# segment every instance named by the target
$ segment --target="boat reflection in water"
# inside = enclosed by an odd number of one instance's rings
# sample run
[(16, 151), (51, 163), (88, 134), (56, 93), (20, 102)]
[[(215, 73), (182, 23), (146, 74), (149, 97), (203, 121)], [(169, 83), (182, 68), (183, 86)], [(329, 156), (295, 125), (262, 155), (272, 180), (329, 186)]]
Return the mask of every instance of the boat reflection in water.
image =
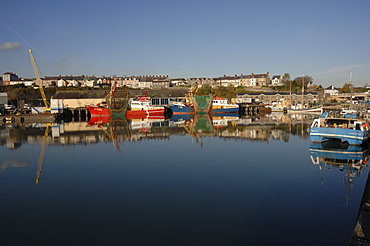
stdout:
[(125, 117), (91, 117), (86, 127), (96, 127), (102, 130), (105, 134), (106, 141), (111, 141), (119, 153), (121, 151), (119, 143), (118, 136), (122, 139), (129, 140), (131, 136), (131, 132), (130, 130), (129, 123)]
[[(349, 195), (350, 190), (353, 185), (354, 180), (360, 176), (362, 171), (367, 167), (367, 163), (369, 158), (370, 148), (369, 144), (364, 145), (360, 146), (353, 145), (349, 145), (348, 142), (343, 142), (339, 140), (331, 140), (324, 143), (312, 143), (310, 146), (310, 157), (314, 165), (318, 165), (321, 173), (324, 168), (331, 169), (333, 168), (343, 172), (344, 177), (344, 181), (346, 189), (346, 205), (348, 205)], [(321, 175), (321, 181), (323, 185), (323, 180)]]
[(239, 118), (239, 114), (235, 113), (227, 113), (225, 114), (219, 114), (215, 115), (205, 114), (192, 114), (174, 115), (171, 119), (171, 125), (175, 125), (179, 127), (183, 127), (187, 132), (190, 137), (194, 138), (197, 142), (202, 148), (203, 144), (200, 138), (207, 137), (214, 137), (216, 134), (215, 130), (226, 127), (233, 122), (235, 127), (236, 122)]

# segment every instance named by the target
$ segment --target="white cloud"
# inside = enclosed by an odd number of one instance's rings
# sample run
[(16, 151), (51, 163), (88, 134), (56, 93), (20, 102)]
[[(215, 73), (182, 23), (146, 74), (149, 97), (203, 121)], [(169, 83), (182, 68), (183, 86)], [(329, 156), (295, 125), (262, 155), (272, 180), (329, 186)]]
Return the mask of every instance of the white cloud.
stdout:
[(337, 73), (338, 72), (349, 71), (356, 68), (366, 66), (369, 64), (353, 64), (355, 65), (350, 65), (346, 66), (338, 67), (333, 68), (326, 71), (319, 72), (313, 73), (314, 75), (325, 74)]
[(22, 44), (21, 44), (17, 42), (7, 42), (5, 43), (0, 43), (0, 50), (8, 50), (17, 49), (22, 47)]

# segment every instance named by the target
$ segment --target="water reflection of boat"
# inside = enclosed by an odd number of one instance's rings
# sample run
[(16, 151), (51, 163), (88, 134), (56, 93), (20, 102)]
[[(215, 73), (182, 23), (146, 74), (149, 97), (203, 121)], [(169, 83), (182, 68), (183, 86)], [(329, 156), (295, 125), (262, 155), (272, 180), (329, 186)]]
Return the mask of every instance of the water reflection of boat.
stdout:
[(228, 114), (224, 114), (212, 115), (211, 120), (212, 118), (212, 125), (213, 125), (215, 129), (221, 128), (229, 125), (230, 124), (236, 125), (237, 121), (239, 118), (239, 114), (237, 113), (234, 114), (230, 113)]
[(88, 123), (87, 122), (87, 127), (91, 127), (93, 126), (97, 127), (104, 132), (107, 139), (112, 141), (112, 142), (116, 149), (120, 152), (119, 139), (119, 137), (128, 140), (131, 138), (131, 131), (130, 129), (128, 120), (124, 117), (91, 117)]
[(350, 145), (339, 140), (331, 140), (325, 143), (312, 143), (310, 146), (310, 157), (313, 164), (319, 166), (321, 172), (325, 166), (329, 169), (337, 169), (342, 172), (344, 176), (344, 180), (346, 188), (346, 202), (348, 202), (349, 196), (348, 194), (355, 178), (359, 177), (361, 173), (366, 166), (369, 158), (370, 150), (369, 145), (358, 146), (354, 145)]
[(94, 125), (100, 125), (109, 123), (111, 119), (110, 115), (106, 117), (99, 117), (95, 116), (91, 117), (87, 124), (91, 126)]
[(316, 157), (316, 164), (325, 163), (329, 163), (333, 164), (338, 163), (338, 165), (344, 162), (348, 162), (349, 159), (352, 165), (355, 162), (361, 162), (366, 159), (369, 154), (369, 148), (364, 148), (363, 146), (351, 145), (345, 142), (341, 142), (340, 140), (333, 140), (324, 144), (316, 143), (312, 143), (310, 146), (310, 152), (312, 157)]
[(213, 127), (210, 115), (208, 114), (194, 114), (192, 118), (183, 122), (179, 126), (183, 127), (188, 133), (189, 136), (195, 139), (200, 145), (201, 146), (203, 145), (201, 139), (201, 137), (206, 136), (213, 136)]
[(140, 118), (132, 119), (130, 123), (131, 129), (134, 130), (148, 130), (154, 126), (161, 126), (168, 125), (164, 122), (168, 122), (162, 117), (163, 118), (151, 117), (146, 117), (144, 118)]
[(193, 119), (194, 115), (195, 114), (180, 114), (178, 115), (172, 115), (172, 117), (170, 119), (171, 122), (178, 123), (184, 123), (186, 121)]

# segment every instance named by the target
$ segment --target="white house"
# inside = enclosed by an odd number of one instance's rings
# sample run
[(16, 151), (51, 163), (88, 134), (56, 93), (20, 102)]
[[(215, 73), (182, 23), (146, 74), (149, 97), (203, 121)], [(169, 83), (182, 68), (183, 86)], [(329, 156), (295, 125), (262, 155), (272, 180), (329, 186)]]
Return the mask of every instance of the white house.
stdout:
[(337, 95), (339, 94), (339, 90), (332, 85), (328, 87), (324, 90), (325, 95), (326, 94), (335, 95)]
[(283, 77), (280, 75), (274, 75), (271, 80), (271, 86), (282, 86), (284, 85), (283, 81)]

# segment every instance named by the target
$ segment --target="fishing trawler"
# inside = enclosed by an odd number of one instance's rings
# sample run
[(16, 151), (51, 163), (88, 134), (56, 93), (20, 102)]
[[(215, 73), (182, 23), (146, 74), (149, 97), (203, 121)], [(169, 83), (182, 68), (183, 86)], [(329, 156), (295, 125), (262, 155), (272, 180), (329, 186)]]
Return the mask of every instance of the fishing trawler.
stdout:
[(318, 119), (314, 119), (311, 125), (310, 137), (313, 142), (324, 142), (333, 139), (339, 139), (344, 142), (345, 141), (352, 145), (360, 145), (369, 140), (370, 136), (370, 132), (369, 121), (368, 117), (362, 111), (356, 111), (356, 113), (336, 112), (326, 112), (321, 115)]
[(106, 97), (105, 96), (105, 101), (102, 102), (95, 105), (85, 105), (86, 108), (89, 112), (91, 117), (111, 117), (113, 113), (115, 115), (120, 115), (124, 116), (128, 105), (129, 97), (129, 92), (125, 91), (121, 91), (117, 92), (116, 87), (117, 89), (117, 79), (112, 83), (110, 91)]
[(164, 116), (165, 108), (162, 106), (156, 106), (152, 105), (150, 97), (147, 96), (147, 92), (145, 90), (144, 95), (143, 95), (137, 98), (133, 99), (130, 100), (128, 109), (126, 112), (126, 118), (130, 119), (133, 118), (141, 118), (149, 116), (158, 115), (165, 117)]
[(212, 103), (212, 99), (213, 97), (211, 93), (210, 94), (202, 95), (197, 94), (198, 90), (198, 86), (195, 86), (191, 91), (190, 89), (188, 93), (182, 102), (172, 102), (170, 105), (173, 115), (186, 114), (208, 114), (210, 111)]
[(240, 105), (236, 104), (229, 103), (228, 99), (215, 96), (213, 100), (212, 101), (211, 109), (210, 112), (213, 113), (238, 113), (239, 111), (239, 106)]

